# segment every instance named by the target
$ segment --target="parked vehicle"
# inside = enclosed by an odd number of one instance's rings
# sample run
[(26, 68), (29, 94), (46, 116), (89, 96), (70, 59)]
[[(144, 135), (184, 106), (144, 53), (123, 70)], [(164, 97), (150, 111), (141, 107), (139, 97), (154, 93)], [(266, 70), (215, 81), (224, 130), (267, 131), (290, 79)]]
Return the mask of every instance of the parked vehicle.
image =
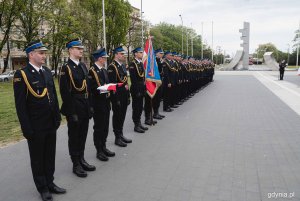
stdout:
[(13, 79), (14, 73), (16, 71), (9, 71), (11, 72), (6, 72), (0, 75), (0, 82), (8, 82), (8, 81)]

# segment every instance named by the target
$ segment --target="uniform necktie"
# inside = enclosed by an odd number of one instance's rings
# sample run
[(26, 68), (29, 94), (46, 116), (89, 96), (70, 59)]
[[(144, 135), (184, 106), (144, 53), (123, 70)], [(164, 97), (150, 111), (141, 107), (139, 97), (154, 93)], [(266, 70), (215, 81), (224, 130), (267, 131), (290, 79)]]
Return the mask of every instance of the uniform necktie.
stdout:
[(41, 70), (40, 68), (39, 72), (43, 80), (44, 81), (45, 81), (45, 77), (44, 76), (42, 68)]
[(107, 85), (109, 83), (109, 79), (106, 71), (102, 69), (102, 73), (104, 74), (105, 82)]
[(126, 68), (124, 64), (121, 65), (121, 66), (124, 73), (128, 72), (127, 71)]

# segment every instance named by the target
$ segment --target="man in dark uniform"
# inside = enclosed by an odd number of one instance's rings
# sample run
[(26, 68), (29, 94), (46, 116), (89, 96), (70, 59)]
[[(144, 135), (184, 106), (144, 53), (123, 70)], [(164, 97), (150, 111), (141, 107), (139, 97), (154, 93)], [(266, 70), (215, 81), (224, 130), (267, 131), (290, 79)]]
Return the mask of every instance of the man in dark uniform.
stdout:
[[(153, 118), (156, 119), (162, 119), (166, 116), (160, 114), (159, 111), (160, 104), (163, 92), (163, 86), (159, 86), (155, 95), (153, 99), (153, 109), (154, 113)], [(164, 54), (164, 51), (160, 48), (156, 50), (155, 49), (156, 57), (156, 61), (158, 65), (158, 68), (162, 82), (163, 82), (163, 78), (164, 74), (163, 69), (163, 60), (162, 58)]]
[(125, 54), (125, 50), (121, 46), (113, 49), (114, 58), (113, 62), (108, 66), (108, 75), (110, 83), (116, 83), (114, 84), (122, 83), (121, 87), (117, 87), (117, 91), (111, 95), (111, 99), (113, 114), (113, 131), (115, 135), (115, 144), (121, 147), (125, 147), (128, 145), (125, 143), (130, 143), (133, 141), (124, 137), (123, 131), (123, 127), (126, 115), (128, 105), (130, 104), (130, 98), (129, 89), (127, 81), (127, 72), (126, 68), (124, 64), (126, 59)]
[(93, 53), (92, 55), (95, 61), (93, 65), (89, 70), (89, 74), (91, 90), (92, 104), (94, 111), (93, 117), (94, 121), (94, 129), (93, 138), (95, 147), (97, 151), (97, 155), (96, 156), (99, 160), (103, 161), (107, 161), (110, 159), (107, 157), (111, 157), (115, 156), (115, 153), (106, 148), (106, 142), (109, 130), (110, 106), (110, 92), (106, 91), (105, 93), (101, 93), (97, 88), (104, 85), (109, 84), (109, 80), (107, 72), (105, 65), (107, 61), (108, 56), (105, 50), (105, 48), (101, 48)]
[(145, 81), (145, 74), (144, 67), (142, 61), (143, 53), (143, 49), (140, 47), (136, 48), (132, 51), (132, 52), (134, 56), (134, 60), (130, 63), (129, 68), (131, 83), (130, 91), (132, 99), (132, 118), (135, 126), (134, 127), (134, 131), (140, 133), (144, 133), (148, 128), (143, 126), (141, 123), (141, 117), (143, 109), (144, 98), (146, 90)]
[(83, 48), (82, 43), (79, 39), (75, 39), (66, 43), (69, 53), (69, 58), (66, 64), (62, 66), (60, 74), (60, 91), (63, 103), (62, 102), (61, 113), (66, 116), (68, 128), (68, 135), (69, 139), (68, 143), (69, 151), (70, 156), (73, 163), (73, 173), (79, 177), (87, 177), (87, 171), (93, 171), (96, 169), (95, 166), (89, 164), (85, 161), (84, 156), (85, 145), (88, 131), (89, 120), (92, 116), (93, 110), (91, 106), (90, 93), (90, 89), (88, 77), (88, 71), (85, 64), (79, 61), (83, 54)]
[(56, 142), (56, 131), (60, 125), (61, 119), (55, 86), (54, 83), (51, 72), (47, 67), (42, 66), (45, 62), (47, 49), (42, 42), (37, 41), (29, 43), (25, 50), (29, 61), (26, 67), (20, 70), (17, 70), (14, 76), (14, 85), (15, 105), (17, 113), (21, 126), (22, 131), (24, 136), (27, 140), (29, 149), (33, 178), (37, 189), (41, 196), (43, 201), (52, 201), (53, 199), (51, 193), (61, 194), (66, 192), (66, 190), (55, 185), (54, 181)]
[(279, 65), (280, 76), (280, 80), (283, 80), (285, 70), (286, 66), (286, 63), (284, 59), (282, 62), (281, 60), (281, 63)]
[(163, 69), (164, 73), (164, 79), (163, 86), (164, 84), (164, 89), (163, 110), (166, 112), (170, 112), (174, 110), (170, 108), (172, 105), (172, 90), (174, 86), (174, 77), (176, 70), (173, 65), (173, 56), (171, 52), (170, 51), (166, 51), (168, 52), (165, 52), (165, 58), (164, 62), (165, 64), (165, 68)]

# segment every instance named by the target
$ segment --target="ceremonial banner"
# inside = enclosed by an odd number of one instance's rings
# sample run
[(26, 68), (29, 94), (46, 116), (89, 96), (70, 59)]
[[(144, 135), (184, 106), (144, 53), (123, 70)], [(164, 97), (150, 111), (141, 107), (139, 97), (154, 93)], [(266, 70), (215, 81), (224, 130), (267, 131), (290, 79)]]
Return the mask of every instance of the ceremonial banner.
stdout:
[(144, 52), (143, 57), (143, 62), (145, 71), (146, 89), (148, 94), (152, 99), (155, 95), (157, 90), (162, 83), (161, 82), (160, 73), (159, 75), (158, 65), (156, 61), (156, 57), (152, 43), (152, 39), (151, 36), (149, 36), (145, 44)]

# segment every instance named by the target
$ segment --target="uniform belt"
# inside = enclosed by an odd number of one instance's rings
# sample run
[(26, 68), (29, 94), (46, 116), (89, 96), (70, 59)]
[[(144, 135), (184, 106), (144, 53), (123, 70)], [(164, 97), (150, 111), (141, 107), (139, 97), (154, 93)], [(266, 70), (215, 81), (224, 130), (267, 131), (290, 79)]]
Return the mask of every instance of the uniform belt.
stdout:
[(106, 99), (110, 97), (110, 93), (104, 93), (100, 94), (98, 93), (93, 95), (95, 96), (95, 97), (99, 99)]
[(88, 99), (88, 93), (83, 93), (85, 94), (72, 94), (73, 97), (77, 98)]

